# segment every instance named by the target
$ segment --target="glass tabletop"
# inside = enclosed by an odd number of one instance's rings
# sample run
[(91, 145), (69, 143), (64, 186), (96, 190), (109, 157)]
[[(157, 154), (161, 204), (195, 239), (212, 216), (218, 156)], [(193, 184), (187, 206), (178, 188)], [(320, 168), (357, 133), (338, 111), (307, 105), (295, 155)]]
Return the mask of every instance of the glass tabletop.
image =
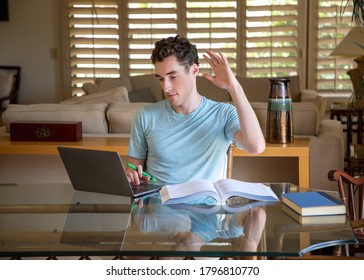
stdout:
[[(336, 245), (356, 242), (350, 222), (345, 215), (325, 222), (301, 224), (286, 212), (281, 202), (271, 203), (258, 203), (235, 197), (228, 202), (229, 208), (222, 205), (211, 206), (178, 204), (172, 205), (162, 204), (158, 193), (135, 201), (128, 197), (106, 194), (74, 191), (70, 184), (52, 184), (20, 185), (0, 185), (0, 257), (46, 256), (50, 257), (65, 256), (192, 256), (212, 257), (265, 256), (277, 257), (288, 256), (299, 256), (314, 250)], [(285, 192), (309, 191), (293, 184), (269, 184), (279, 197)], [(334, 191), (331, 195), (338, 196)]]

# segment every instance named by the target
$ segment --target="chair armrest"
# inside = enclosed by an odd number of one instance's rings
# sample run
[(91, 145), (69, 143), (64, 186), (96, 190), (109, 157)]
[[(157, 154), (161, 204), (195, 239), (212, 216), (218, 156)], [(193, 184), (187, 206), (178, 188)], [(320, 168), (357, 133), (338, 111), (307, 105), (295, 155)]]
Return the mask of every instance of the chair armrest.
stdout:
[(354, 230), (359, 229), (360, 229), (364, 228), (364, 219), (360, 219), (358, 220), (352, 221), (352, 226)]
[(311, 90), (305, 89), (307, 90), (301, 90), (301, 96), (300, 101), (303, 102), (308, 102), (312, 101), (311, 102), (315, 101), (315, 100), (317, 96), (317, 92), (315, 90)]

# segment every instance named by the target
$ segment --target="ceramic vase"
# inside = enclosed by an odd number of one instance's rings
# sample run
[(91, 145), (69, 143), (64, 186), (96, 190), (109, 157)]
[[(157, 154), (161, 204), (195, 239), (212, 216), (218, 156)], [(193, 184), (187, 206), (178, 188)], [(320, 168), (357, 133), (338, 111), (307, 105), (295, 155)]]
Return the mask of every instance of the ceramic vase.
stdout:
[(282, 78), (270, 78), (270, 90), (268, 103), (267, 122), (266, 141), (269, 143), (279, 143), (283, 144), (290, 143), (294, 141), (293, 121), (292, 102), (289, 92), (289, 87), (290, 77), (284, 77)]

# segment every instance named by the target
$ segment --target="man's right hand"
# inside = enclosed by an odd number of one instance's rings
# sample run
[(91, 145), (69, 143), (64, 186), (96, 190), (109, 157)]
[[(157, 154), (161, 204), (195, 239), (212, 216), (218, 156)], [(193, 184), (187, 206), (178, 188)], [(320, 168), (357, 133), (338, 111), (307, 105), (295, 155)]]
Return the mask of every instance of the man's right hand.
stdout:
[(149, 180), (149, 178), (142, 175), (143, 170), (143, 166), (141, 165), (137, 165), (137, 170), (133, 170), (132, 168), (128, 167), (126, 167), (126, 172), (129, 182), (130, 182), (134, 185), (140, 185), (143, 181), (148, 180)]

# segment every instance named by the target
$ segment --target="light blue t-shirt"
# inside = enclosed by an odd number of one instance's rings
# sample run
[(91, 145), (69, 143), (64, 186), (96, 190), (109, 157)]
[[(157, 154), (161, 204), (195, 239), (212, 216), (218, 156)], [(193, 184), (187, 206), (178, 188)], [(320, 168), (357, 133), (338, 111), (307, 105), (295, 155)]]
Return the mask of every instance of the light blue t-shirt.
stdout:
[(146, 106), (137, 113), (132, 127), (128, 155), (140, 159), (146, 159), (147, 171), (155, 177), (161, 183), (175, 184), (197, 179), (207, 179), (213, 182), (221, 178), (223, 167), (226, 161), (226, 152), (240, 126), (238, 116), (235, 107), (231, 104), (216, 102), (202, 97), (202, 101), (199, 107), (191, 113), (186, 115), (176, 113), (166, 99)]

